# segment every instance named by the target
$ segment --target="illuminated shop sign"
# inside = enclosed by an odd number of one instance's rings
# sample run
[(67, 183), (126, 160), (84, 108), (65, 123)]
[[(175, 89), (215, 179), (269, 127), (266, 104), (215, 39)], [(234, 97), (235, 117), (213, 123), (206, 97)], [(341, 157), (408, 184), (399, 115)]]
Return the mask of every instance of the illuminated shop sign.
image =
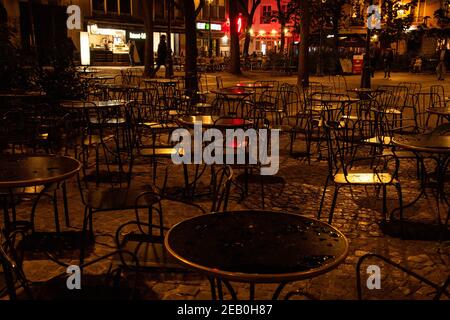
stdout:
[[(209, 23), (199, 22), (197, 22), (196, 25), (197, 30), (210, 30), (209, 25)], [(221, 31), (222, 29), (222, 25), (220, 24), (215, 23), (211, 23), (211, 30), (214, 31)]]
[(137, 40), (142, 39), (142, 40), (146, 39), (146, 33), (144, 32), (129, 32), (129, 39), (135, 39)]

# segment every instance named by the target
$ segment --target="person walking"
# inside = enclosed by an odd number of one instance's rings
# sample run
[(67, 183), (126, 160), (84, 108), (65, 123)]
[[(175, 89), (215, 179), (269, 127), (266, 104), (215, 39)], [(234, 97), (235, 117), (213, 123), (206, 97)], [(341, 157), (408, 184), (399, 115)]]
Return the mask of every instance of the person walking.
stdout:
[(446, 50), (444, 46), (441, 46), (440, 50), (439, 51), (439, 61), (438, 65), (436, 69), (437, 73), (437, 77), (439, 81), (443, 81), (445, 77), (446, 69), (445, 62)]
[(129, 52), (129, 56), (130, 66), (134, 66), (135, 64), (134, 56), (135, 46), (134, 42), (131, 40), (129, 40), (128, 43)]
[(391, 48), (387, 48), (384, 52), (383, 54), (384, 70), (384, 78), (386, 78), (390, 79), (391, 69), (394, 56), (393, 57), (393, 52)]
[(166, 36), (165, 35), (161, 35), (160, 42), (158, 46), (157, 55), (157, 65), (153, 73), (153, 78), (157, 73), (162, 65), (166, 68), (167, 68), (166, 63), (168, 51), (167, 46), (166, 40)]

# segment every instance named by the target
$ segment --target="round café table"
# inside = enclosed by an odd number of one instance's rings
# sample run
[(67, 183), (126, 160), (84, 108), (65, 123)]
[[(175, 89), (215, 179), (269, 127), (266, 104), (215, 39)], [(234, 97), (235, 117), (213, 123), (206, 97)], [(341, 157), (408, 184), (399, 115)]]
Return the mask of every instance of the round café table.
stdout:
[(211, 90), (211, 92), (217, 95), (217, 98), (223, 108), (223, 113), (226, 115), (232, 115), (238, 117), (242, 117), (246, 116), (244, 113), (245, 105), (244, 100), (256, 92), (245, 88), (231, 87), (226, 88)]
[(253, 124), (250, 120), (239, 118), (223, 118), (215, 116), (205, 115), (200, 115), (196, 116), (185, 116), (178, 119), (178, 123), (183, 126), (190, 127), (194, 127), (194, 123), (201, 123), (203, 128), (211, 128), (226, 129), (245, 128), (250, 126)]
[(428, 113), (433, 114), (444, 117), (450, 122), (450, 106), (445, 106), (447, 107), (443, 107), (429, 108), (427, 110)]
[(374, 97), (374, 95), (375, 95), (380, 92), (380, 90), (371, 88), (352, 88), (354, 89), (349, 89), (348, 92), (355, 93), (361, 101), (362, 100), (368, 100)]
[(143, 81), (147, 83), (152, 83), (169, 84), (176, 84), (180, 81), (176, 79), (158, 78), (148, 78), (143, 80)]
[[(448, 223), (450, 212), (450, 205), (449, 200), (445, 192), (445, 186), (446, 170), (449, 163), (450, 155), (450, 124), (444, 124), (435, 129), (431, 134), (405, 135), (394, 136), (392, 139), (393, 144), (403, 149), (410, 150), (420, 157), (420, 153), (428, 153), (436, 162), (436, 182), (435, 187), (436, 191), (435, 195), (437, 210), (437, 218), (439, 223), (441, 223), (440, 210), (440, 202), (446, 203), (449, 207), (448, 215), (447, 215), (445, 227)], [(409, 207), (418, 201), (421, 196), (425, 194), (425, 185), (421, 184), (421, 193), (410, 203), (404, 206), (403, 208)]]
[[(0, 158), (0, 189), (8, 190), (7, 194), (3, 196), (5, 202), (7, 197), (13, 197), (13, 189), (20, 188), (43, 185), (44, 189), (40, 193), (38, 199), (43, 193), (47, 191), (47, 187), (54, 183), (60, 183), (74, 176), (81, 168), (81, 163), (76, 159), (64, 156), (40, 155), (2, 155)], [(4, 214), (5, 226), (10, 226), (8, 210), (6, 205)], [(55, 214), (55, 220), (57, 232), (59, 232), (59, 224)], [(65, 186), (63, 183), (63, 190), (65, 195)], [(13, 214), (13, 220), (15, 223), (15, 217)]]
[(256, 283), (278, 283), (279, 285), (273, 295), (273, 299), (277, 299), (285, 285), (290, 282), (312, 278), (330, 271), (337, 267), (346, 258), (348, 251), (348, 242), (345, 236), (337, 229), (323, 222), (299, 215), (281, 212), (261, 211), (253, 211), (247, 210), (208, 214), (184, 220), (171, 228), (165, 236), (165, 246), (169, 253), (182, 264), (203, 274), (209, 278), (211, 285), (212, 298), (216, 299), (216, 288), (214, 280), (217, 280), (219, 299), (223, 299), (221, 287), (222, 281), (226, 286), (235, 300), (237, 296), (228, 281), (250, 283), (250, 299), (254, 299), (254, 287)]
[(253, 90), (248, 90), (244, 88), (231, 87), (227, 88), (226, 88), (211, 90), (211, 92), (220, 95), (228, 97), (245, 97), (255, 93), (254, 92)]
[(245, 82), (239, 82), (234, 85), (238, 88), (257, 89), (268, 89), (273, 88), (273, 84), (269, 83), (263, 83)]
[(119, 107), (125, 104), (128, 101), (122, 100), (95, 100), (93, 101), (65, 101), (61, 103), (60, 104), (61, 107), (71, 109), (82, 109), (103, 108), (110, 108)]

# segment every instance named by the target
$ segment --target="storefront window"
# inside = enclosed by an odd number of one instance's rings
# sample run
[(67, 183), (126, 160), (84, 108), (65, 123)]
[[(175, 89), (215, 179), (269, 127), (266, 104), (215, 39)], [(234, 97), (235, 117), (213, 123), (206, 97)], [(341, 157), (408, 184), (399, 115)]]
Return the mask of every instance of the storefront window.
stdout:
[(272, 10), (271, 6), (262, 6), (261, 11), (262, 11), (261, 18), (260, 24), (268, 24), (271, 22), (272, 14)]
[(131, 0), (119, 0), (120, 2), (120, 14), (131, 14)]
[(118, 0), (107, 0), (107, 11), (109, 14), (114, 13), (118, 13)]
[(105, 12), (105, 1), (103, 0), (94, 0), (92, 1), (93, 9), (94, 11), (98, 11)]
[(94, 50), (102, 50), (111, 51), (116, 54), (128, 53), (128, 48), (126, 44), (126, 30), (103, 28), (98, 28), (97, 25), (90, 25), (88, 27), (90, 47)]

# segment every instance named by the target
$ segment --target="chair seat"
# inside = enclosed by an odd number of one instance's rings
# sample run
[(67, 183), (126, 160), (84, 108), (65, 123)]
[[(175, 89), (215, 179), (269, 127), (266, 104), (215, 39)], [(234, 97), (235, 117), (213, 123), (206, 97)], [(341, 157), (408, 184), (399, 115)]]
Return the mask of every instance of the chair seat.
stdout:
[(156, 148), (148, 147), (144, 147), (139, 150), (139, 152), (141, 156), (155, 157), (170, 157), (173, 155), (178, 153), (180, 156), (184, 154), (184, 150), (181, 149), (177, 150), (176, 148), (170, 147), (154, 147)]
[[(144, 192), (149, 191), (156, 192), (152, 190), (134, 189), (130, 188), (125, 187), (121, 188), (111, 188), (100, 190), (89, 190), (87, 200), (88, 207), (97, 210), (123, 210), (135, 208), (137, 197)], [(139, 207), (148, 207), (158, 201), (157, 197), (153, 194), (141, 197), (139, 201)]]
[(363, 142), (369, 144), (379, 145), (381, 144), (387, 146), (391, 146), (392, 144), (392, 138), (389, 136), (376, 136), (366, 139), (364, 139)]
[[(283, 132), (292, 132), (290, 131), (294, 130), (294, 127), (290, 125), (286, 124), (283, 124), (279, 125), (275, 125), (270, 128), (272, 129), (279, 130)], [(297, 128), (297, 127), (295, 127), (296, 130)], [(298, 127), (298, 129), (299, 128), (301, 127)]]
[(212, 108), (213, 106), (212, 104), (208, 103), (197, 103), (193, 106), (196, 108), (204, 108), (202, 109), (208, 108)]
[(141, 124), (144, 125), (142, 126), (148, 127), (153, 130), (174, 129), (179, 128), (179, 125), (175, 123), (171, 122), (166, 123), (150, 122), (145, 122)]
[(417, 156), (414, 152), (405, 150), (399, 150), (395, 151), (395, 155), (393, 151), (389, 149), (385, 149), (382, 154), (384, 155), (382, 156), (394, 156), (398, 158), (417, 158)]
[(105, 121), (103, 120), (99, 121), (99, 119), (95, 118), (91, 118), (90, 121), (91, 124), (97, 124), (95, 125), (101, 124), (105, 125), (106, 124), (115, 125), (124, 124), (126, 123), (126, 119), (124, 118), (112, 118), (108, 119)]
[(392, 179), (392, 175), (389, 173), (377, 173), (379, 174), (362, 172), (361, 173), (357, 172), (348, 172), (347, 176), (343, 173), (337, 173), (334, 177), (334, 182), (338, 184), (346, 184), (367, 185), (371, 185), (375, 184), (377, 185), (390, 184), (394, 184), (398, 183), (398, 180)]
[(99, 135), (91, 135), (88, 137), (84, 138), (83, 143), (83, 145), (87, 146), (92, 145), (98, 144), (102, 142), (105, 142), (113, 138), (115, 136), (113, 135), (107, 135), (103, 137), (102, 137)]
[(401, 111), (395, 108), (388, 108), (384, 110), (384, 113), (388, 114), (401, 115), (402, 113)]

